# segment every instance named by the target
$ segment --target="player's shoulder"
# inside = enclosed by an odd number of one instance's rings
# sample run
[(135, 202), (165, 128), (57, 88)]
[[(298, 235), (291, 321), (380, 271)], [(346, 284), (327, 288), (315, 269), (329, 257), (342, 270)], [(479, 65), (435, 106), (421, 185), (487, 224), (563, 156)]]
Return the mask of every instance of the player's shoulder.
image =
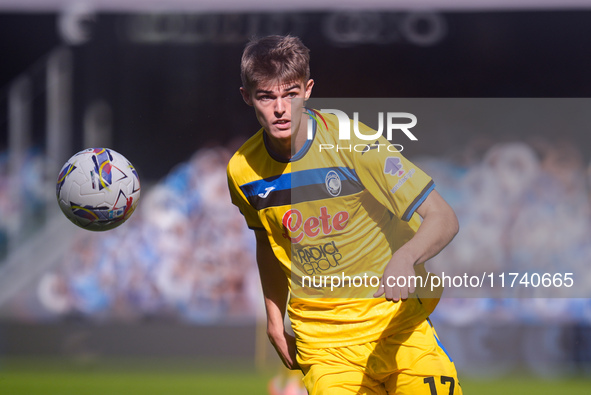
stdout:
[(233, 176), (242, 172), (247, 168), (252, 166), (250, 165), (259, 158), (264, 149), (265, 149), (262, 134), (264, 130), (261, 129), (247, 140), (231, 157), (227, 167), (227, 172), (229, 176)]

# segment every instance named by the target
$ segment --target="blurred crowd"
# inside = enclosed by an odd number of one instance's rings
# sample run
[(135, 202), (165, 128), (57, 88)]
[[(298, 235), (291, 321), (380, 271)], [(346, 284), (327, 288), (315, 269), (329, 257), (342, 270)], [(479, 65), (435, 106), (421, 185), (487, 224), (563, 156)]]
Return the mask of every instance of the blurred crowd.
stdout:
[[(539, 139), (534, 141), (498, 143), (475, 141), (455, 156), (442, 157), (424, 156), (410, 159), (434, 178), (438, 190), (457, 212), (461, 229), (455, 240), (440, 254), (428, 263), (428, 269), (438, 274), (478, 276), (494, 273), (496, 283), (471, 289), (459, 298), (454, 289), (447, 289), (435, 316), (452, 324), (465, 324), (488, 319), (512, 322), (591, 322), (591, 291), (591, 272), (584, 269), (591, 260), (591, 230), (589, 170), (578, 147), (565, 143), (551, 145)], [(192, 158), (173, 169), (166, 178), (142, 192), (140, 207), (129, 221), (118, 229), (103, 233), (81, 232), (62, 262), (41, 278), (35, 291), (47, 317), (74, 317), (94, 320), (179, 319), (200, 324), (235, 318), (253, 319), (261, 310), (260, 288), (254, 255), (254, 235), (247, 229), (239, 211), (231, 204), (227, 188), (225, 170), (232, 151), (220, 146), (198, 150)], [(508, 286), (508, 273), (574, 273), (574, 287)], [(3, 175), (0, 179), (0, 230), (8, 229), (12, 203), (6, 190), (9, 181)], [(499, 273), (507, 274), (505, 288), (499, 284)], [(0, 176), (5, 165), (0, 160)]]
[(38, 291), (42, 304), (58, 316), (99, 320), (132, 320), (167, 319), (203, 323), (254, 317), (258, 299), (258, 280), (254, 258), (253, 236), (246, 227), (239, 211), (233, 208), (227, 191), (226, 166), (231, 154), (226, 148), (201, 149), (190, 160), (179, 165), (163, 180), (142, 193), (139, 208), (127, 223), (111, 231), (100, 233), (83, 232), (72, 244), (74, 248), (57, 270), (46, 274), (40, 282)]
[[(7, 151), (0, 151), (0, 262), (7, 255), (11, 239), (14, 246), (21, 244), (27, 235), (33, 232), (43, 224), (44, 218), (43, 213), (47, 196), (44, 186), (43, 155), (40, 149), (29, 149), (20, 161), (11, 161)], [(10, 166), (17, 166), (16, 171), (11, 171)], [(18, 176), (10, 176), (14, 173)]]
[[(429, 270), (439, 274), (475, 276), (486, 279), (481, 286), (465, 290), (447, 289), (435, 314), (442, 319), (458, 324), (482, 321), (569, 322), (591, 322), (591, 273), (586, 268), (591, 259), (591, 231), (589, 171), (581, 151), (571, 143), (550, 143), (540, 138), (527, 142), (512, 142), (492, 144), (486, 141), (476, 141), (462, 153), (456, 161), (432, 158), (417, 158), (416, 163), (435, 179), (437, 188), (455, 210), (460, 223), (460, 231), (453, 242), (429, 263)], [(565, 282), (557, 281), (547, 286), (541, 285), (540, 278), (547, 273), (552, 277), (572, 273), (573, 286), (567, 287)], [(504, 287), (499, 276), (504, 276)], [(458, 295), (467, 297), (453, 298)]]

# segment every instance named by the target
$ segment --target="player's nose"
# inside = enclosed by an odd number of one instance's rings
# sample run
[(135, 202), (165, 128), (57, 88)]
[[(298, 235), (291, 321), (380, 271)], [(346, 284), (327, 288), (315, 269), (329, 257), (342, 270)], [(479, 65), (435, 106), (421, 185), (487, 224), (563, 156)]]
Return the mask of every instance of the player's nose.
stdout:
[(283, 115), (286, 111), (286, 104), (282, 98), (278, 98), (275, 104), (275, 113), (281, 115)]

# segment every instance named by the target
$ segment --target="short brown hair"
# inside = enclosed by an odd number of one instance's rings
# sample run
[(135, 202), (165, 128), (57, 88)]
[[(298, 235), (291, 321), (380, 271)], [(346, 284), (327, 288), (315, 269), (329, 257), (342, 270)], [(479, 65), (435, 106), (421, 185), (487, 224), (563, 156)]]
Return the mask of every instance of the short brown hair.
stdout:
[(260, 38), (254, 38), (247, 44), (243, 53), (241, 63), (241, 72), (242, 84), (245, 89), (250, 90), (262, 83), (270, 81), (285, 82), (306, 81), (310, 78), (309, 59), (309, 50), (301, 41), (298, 37), (288, 35), (286, 36), (273, 35)]

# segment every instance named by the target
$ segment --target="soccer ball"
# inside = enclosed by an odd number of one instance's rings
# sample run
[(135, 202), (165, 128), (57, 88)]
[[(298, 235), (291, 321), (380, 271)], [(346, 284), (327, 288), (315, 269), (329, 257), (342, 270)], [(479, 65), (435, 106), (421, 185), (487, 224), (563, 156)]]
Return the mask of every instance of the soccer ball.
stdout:
[(62, 211), (69, 220), (79, 227), (93, 231), (103, 231), (112, 229), (124, 223), (131, 215), (137, 206), (140, 195), (140, 184), (138, 174), (132, 164), (122, 155), (111, 149), (105, 148), (89, 148), (76, 154), (69, 159), (62, 168), (58, 176), (56, 192), (59, 206)]

